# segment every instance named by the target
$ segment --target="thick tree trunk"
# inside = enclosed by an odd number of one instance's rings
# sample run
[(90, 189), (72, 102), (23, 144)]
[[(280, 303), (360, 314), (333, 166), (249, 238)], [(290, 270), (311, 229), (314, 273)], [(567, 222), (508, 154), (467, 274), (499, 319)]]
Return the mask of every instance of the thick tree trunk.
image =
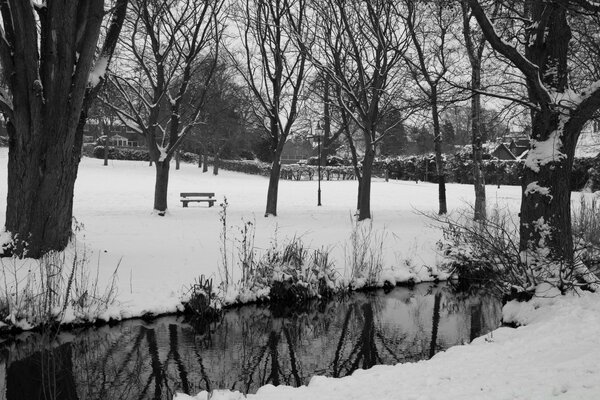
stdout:
[(202, 172), (204, 173), (208, 171), (208, 152), (205, 148), (203, 151), (203, 167)]
[[(32, 124), (30, 133), (16, 132), (11, 122), (7, 125), (9, 136), (8, 187), (6, 215), (6, 230), (12, 233), (14, 242), (13, 250), (16, 254), (36, 258), (51, 250), (61, 250), (65, 248), (71, 236), (74, 185), (78, 169), (81, 147), (76, 148), (73, 133), (67, 141), (67, 146), (61, 141), (41, 140), (49, 136), (66, 136), (65, 131), (61, 132), (59, 127), (44, 129), (41, 125)], [(40, 139), (27, 141), (27, 137)]]
[[(559, 113), (540, 112), (534, 117), (532, 129), (533, 144), (523, 169), (522, 190), (522, 199), (520, 211), (520, 249), (528, 251), (528, 255), (534, 263), (536, 258), (557, 260), (571, 264), (573, 260), (573, 246), (571, 220), (570, 197), (571, 171), (573, 163), (575, 147), (582, 125), (570, 119), (561, 129)], [(554, 147), (550, 154), (541, 150), (549, 141)], [(538, 157), (551, 157), (550, 161)], [(547, 142), (542, 144), (536, 145), (537, 142)]]
[(215, 152), (213, 163), (213, 175), (218, 175), (219, 171), (219, 166), (220, 156), (218, 152), (216, 154)]
[[(475, 197), (474, 214), (474, 220), (486, 220), (486, 203), (485, 180), (482, 168), (482, 152), (481, 111), (481, 99), (479, 93), (474, 92), (471, 101), (471, 117), (472, 139), (472, 149), (473, 173)], [(481, 85), (481, 70), (480, 66), (472, 66), (472, 74), (471, 85), (474, 90), (480, 89)]]
[(371, 178), (372, 174), (372, 166), (374, 158), (374, 152), (372, 148), (367, 148), (363, 159), (362, 174), (359, 185), (359, 211), (358, 220), (360, 221), (371, 218), (370, 205)]
[[(5, 27), (10, 13), (13, 19), (8, 23), (14, 31), (3, 34), (5, 49), (9, 47), (10, 53), (3, 51), (0, 55), (12, 97), (13, 112), (7, 125), (9, 137), (8, 184), (5, 228), (12, 236), (11, 250), (16, 255), (38, 258), (48, 251), (65, 249), (71, 235), (74, 185), (80, 159), (85, 109), (83, 105), (103, 14), (103, 1), (88, 1), (85, 6), (67, 2), (53, 2), (44, 7), (41, 26), (37, 21), (33, 7), (29, 2), (12, 2), (4, 4), (3, 13)], [(73, 40), (77, 36), (77, 49)]]
[(439, 214), (442, 215), (447, 213), (445, 178), (444, 166), (442, 154), (442, 139), (439, 121), (439, 112), (437, 104), (437, 93), (434, 91), (432, 95), (432, 112), (434, 135), (435, 153), (436, 169), (436, 173), (438, 180)]
[(277, 216), (278, 183), (279, 185), (281, 166), (281, 151), (275, 151), (274, 160), (273, 160), (271, 169), (267, 197), (267, 202), (266, 206), (265, 217), (272, 216)]
[(154, 209), (160, 216), (164, 216), (167, 209), (167, 204), (168, 184), (169, 178), (170, 160), (166, 159), (168, 160), (155, 162), (156, 168), (155, 192), (154, 197)]

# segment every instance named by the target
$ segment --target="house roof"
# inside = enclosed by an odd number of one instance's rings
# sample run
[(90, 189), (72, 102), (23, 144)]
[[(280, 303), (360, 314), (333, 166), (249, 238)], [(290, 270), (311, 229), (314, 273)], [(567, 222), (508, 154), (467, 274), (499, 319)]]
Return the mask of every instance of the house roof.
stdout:
[(500, 143), (491, 153), (492, 156), (502, 160), (514, 160), (518, 159), (516, 157), (511, 151), (506, 144), (502, 143)]

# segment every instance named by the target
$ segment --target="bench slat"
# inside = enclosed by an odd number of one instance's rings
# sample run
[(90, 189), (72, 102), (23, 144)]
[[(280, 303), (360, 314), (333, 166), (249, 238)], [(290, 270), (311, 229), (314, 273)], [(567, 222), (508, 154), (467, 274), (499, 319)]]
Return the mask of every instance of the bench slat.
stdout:
[(180, 196), (185, 198), (186, 197), (214, 197), (215, 195), (215, 193), (211, 193), (207, 192), (203, 193), (204, 192), (184, 192), (180, 193)]

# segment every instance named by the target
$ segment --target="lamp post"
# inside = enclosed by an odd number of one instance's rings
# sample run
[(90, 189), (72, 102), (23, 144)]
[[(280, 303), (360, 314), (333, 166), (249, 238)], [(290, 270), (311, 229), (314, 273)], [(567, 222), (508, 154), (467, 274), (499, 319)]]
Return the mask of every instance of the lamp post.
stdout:
[[(320, 132), (323, 130), (321, 126), (319, 121), (315, 130), (317, 134), (309, 136), (310, 139), (316, 140), (317, 144), (318, 152), (318, 179), (317, 206), (321, 206), (321, 150), (321, 137)], [(312, 125), (311, 128), (312, 131)]]

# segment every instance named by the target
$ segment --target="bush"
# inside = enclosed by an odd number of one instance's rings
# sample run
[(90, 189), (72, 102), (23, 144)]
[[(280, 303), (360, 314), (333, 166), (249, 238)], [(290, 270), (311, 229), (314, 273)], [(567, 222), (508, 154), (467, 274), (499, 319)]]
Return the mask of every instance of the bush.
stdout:
[[(146, 161), (150, 161), (150, 157), (148, 151), (144, 149), (124, 148), (108, 147), (108, 158), (115, 160), (123, 160)], [(93, 155), (95, 158), (102, 159), (104, 158), (104, 146), (96, 146), (93, 151)]]
[(258, 175), (269, 176), (270, 172), (270, 165), (259, 161), (251, 160), (219, 160), (219, 167), (226, 170), (244, 173), (249, 174)]
[(242, 160), (255, 160), (256, 158), (256, 156), (252, 151), (248, 150), (243, 150), (239, 152), (238, 155)]
[(597, 215), (594, 203), (587, 206), (585, 202), (573, 218), (573, 233), (576, 249), (573, 265), (550, 260), (547, 253), (531, 250), (521, 251), (520, 246), (518, 221), (513, 220), (505, 211), (495, 209), (486, 221), (475, 221), (471, 220), (472, 210), (467, 213), (460, 214), (457, 218), (430, 216), (434, 220), (442, 223), (443, 239), (438, 246), (445, 258), (442, 268), (464, 282), (483, 284), (489, 287), (501, 296), (518, 297), (527, 294), (525, 298), (532, 295), (537, 287), (543, 283), (557, 287), (562, 293), (576, 286), (587, 285), (591, 288), (597, 288), (597, 277), (587, 268), (599, 259), (599, 251), (600, 219)]
[(346, 268), (350, 270), (350, 285), (352, 289), (370, 288), (380, 286), (381, 275), (383, 268), (383, 244), (385, 240), (385, 232), (378, 234), (373, 231), (372, 220), (354, 223), (349, 242), (345, 248), (346, 258)]
[(26, 329), (69, 323), (78, 323), (93, 322), (105, 313), (116, 297), (115, 281), (118, 265), (113, 273), (112, 280), (106, 288), (100, 288), (97, 281), (97, 271), (93, 276), (89, 268), (89, 262), (85, 248), (79, 249), (74, 240), (68, 249), (62, 252), (49, 252), (38, 260), (11, 258), (1, 258), (0, 262), (5, 290), (0, 297), (0, 320), (7, 322), (14, 327)]
[[(254, 243), (254, 223), (247, 221), (238, 230), (238, 235), (230, 235), (227, 219), (227, 202), (223, 201), (220, 214), (222, 228), (221, 237), (221, 253), (220, 274), (223, 282), (220, 288), (225, 304), (230, 304), (269, 300), (282, 303), (293, 304), (315, 298), (330, 297), (338, 288), (337, 273), (326, 249), (311, 250), (306, 247), (299, 238), (294, 238), (281, 247), (275, 237), (271, 243), (271, 247), (259, 258)], [(234, 271), (241, 277), (237, 280), (234, 279)]]
[(213, 287), (212, 279), (206, 279), (202, 274), (199, 279), (193, 284), (191, 286), (188, 293), (188, 300), (185, 302), (184, 307), (185, 311), (204, 321), (212, 320), (219, 315), (220, 308), (220, 303), (214, 290)]

